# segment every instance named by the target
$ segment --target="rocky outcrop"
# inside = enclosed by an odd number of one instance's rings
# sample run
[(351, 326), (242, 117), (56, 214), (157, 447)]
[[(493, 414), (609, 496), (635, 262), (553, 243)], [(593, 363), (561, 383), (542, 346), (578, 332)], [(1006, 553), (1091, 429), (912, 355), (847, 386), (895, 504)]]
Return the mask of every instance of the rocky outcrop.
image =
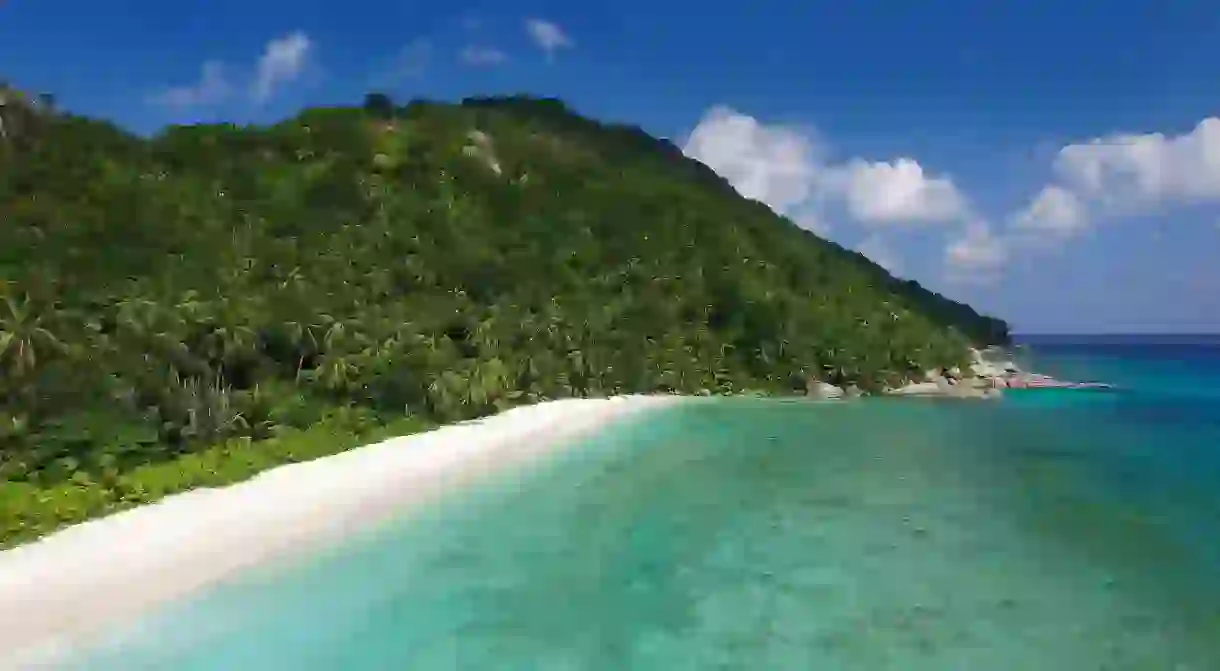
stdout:
[(476, 129), (469, 132), (466, 138), (471, 142), (462, 148), (463, 154), (480, 160), (497, 175), (501, 175), (503, 171), (495, 152), (491, 139), (485, 132)]
[(809, 398), (814, 400), (837, 399), (843, 398), (845, 394), (844, 390), (834, 385), (820, 381), (815, 378), (809, 378), (806, 383), (806, 394)]
[(955, 367), (944, 371), (936, 370), (926, 371), (924, 382), (913, 382), (898, 388), (885, 390), (885, 395), (906, 396), (918, 396), (973, 399), (998, 397), (998, 391), (993, 384), (991, 378), (979, 376), (972, 365), (971, 372), (976, 374), (972, 377), (964, 376), (960, 368)]
[(977, 350), (971, 350), (972, 362), (969, 368), (970, 376), (964, 376), (959, 369), (949, 369), (944, 376), (935, 370), (926, 372), (926, 381), (911, 383), (895, 389), (887, 389), (884, 394), (900, 396), (925, 396), (951, 398), (997, 398), (1003, 395), (1005, 389), (1044, 388), (1073, 389), (1110, 389), (1111, 385), (1094, 382), (1073, 382), (1057, 380), (1049, 376), (1024, 372), (1009, 359), (1002, 356), (992, 361)]

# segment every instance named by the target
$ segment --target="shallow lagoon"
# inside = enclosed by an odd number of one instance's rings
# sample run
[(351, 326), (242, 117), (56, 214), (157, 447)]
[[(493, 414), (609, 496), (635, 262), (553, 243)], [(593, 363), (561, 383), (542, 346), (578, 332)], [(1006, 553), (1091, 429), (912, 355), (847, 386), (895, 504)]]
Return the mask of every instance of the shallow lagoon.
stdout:
[(113, 649), (82, 658), (74, 668), (121, 669), (711, 669), (1210, 669), (1220, 660), (1220, 404), (1193, 376), (1220, 362), (1220, 355), (1190, 367), (1173, 358), (1132, 363), (1128, 357), (1071, 355), (1050, 361), (1052, 372), (1122, 382), (1119, 392), (1034, 391), (1011, 393), (1000, 403), (901, 399), (819, 404), (741, 399), (695, 401), (590, 438), (528, 474), (504, 478), (292, 566), (254, 574), (167, 609), (125, 633)]

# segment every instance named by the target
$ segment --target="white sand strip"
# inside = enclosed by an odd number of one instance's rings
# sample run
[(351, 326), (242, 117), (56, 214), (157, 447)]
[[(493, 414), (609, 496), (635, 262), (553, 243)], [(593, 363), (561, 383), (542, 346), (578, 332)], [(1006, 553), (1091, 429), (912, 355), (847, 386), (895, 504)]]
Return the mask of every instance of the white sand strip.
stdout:
[(151, 607), (185, 595), (237, 571), (301, 553), (390, 518), (474, 477), (526, 464), (529, 459), (634, 412), (676, 402), (673, 396), (631, 396), (600, 400), (584, 399), (557, 401), (514, 409), (496, 416), (384, 442), (313, 461), (279, 467), (230, 487), (193, 490), (144, 506), (74, 526), (29, 544), (0, 553), (0, 668), (28, 668), (30, 660), (78, 649), (95, 635), (133, 622)]

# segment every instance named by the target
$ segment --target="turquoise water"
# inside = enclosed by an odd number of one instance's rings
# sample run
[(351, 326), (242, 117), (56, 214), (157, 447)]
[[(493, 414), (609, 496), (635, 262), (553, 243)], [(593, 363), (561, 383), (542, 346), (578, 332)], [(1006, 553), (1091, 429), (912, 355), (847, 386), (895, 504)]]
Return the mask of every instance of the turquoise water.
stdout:
[(1220, 374), (1220, 349), (1069, 349), (1041, 349), (1034, 354), (1040, 370), (1121, 384), (1119, 391), (1031, 391), (1011, 393), (998, 403), (907, 399), (817, 404), (742, 399), (696, 401), (593, 436), (527, 476), (500, 480), (294, 565), (246, 577), (154, 615), (110, 649), (94, 651), (71, 669), (846, 669), (974, 670), (1220, 669), (1220, 395), (1206, 380)]

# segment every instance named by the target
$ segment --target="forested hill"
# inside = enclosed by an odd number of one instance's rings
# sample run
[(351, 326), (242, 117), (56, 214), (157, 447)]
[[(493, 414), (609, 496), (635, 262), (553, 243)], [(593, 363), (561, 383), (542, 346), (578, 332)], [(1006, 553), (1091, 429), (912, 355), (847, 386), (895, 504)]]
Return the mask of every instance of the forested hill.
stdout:
[(286, 425), (305, 426), (337, 408), (378, 417), (405, 412), (439, 421), (475, 416), (515, 402), (555, 397), (669, 390), (689, 393), (792, 392), (811, 374), (872, 388), (937, 365), (961, 363), (968, 340), (985, 343), (1007, 339), (1007, 325), (890, 276), (864, 258), (797, 228), (758, 203), (741, 198), (711, 170), (636, 128), (603, 124), (577, 116), (558, 101), (526, 98), (476, 99), (457, 105), (417, 102), (400, 106), (371, 94), (360, 107), (311, 109), (272, 127), (209, 125), (170, 128), (150, 139), (133, 136), (108, 123), (64, 114), (6, 88), (0, 114), (0, 281), (0, 401), (5, 478), (47, 478), (180, 454), (238, 433), (264, 438)]

